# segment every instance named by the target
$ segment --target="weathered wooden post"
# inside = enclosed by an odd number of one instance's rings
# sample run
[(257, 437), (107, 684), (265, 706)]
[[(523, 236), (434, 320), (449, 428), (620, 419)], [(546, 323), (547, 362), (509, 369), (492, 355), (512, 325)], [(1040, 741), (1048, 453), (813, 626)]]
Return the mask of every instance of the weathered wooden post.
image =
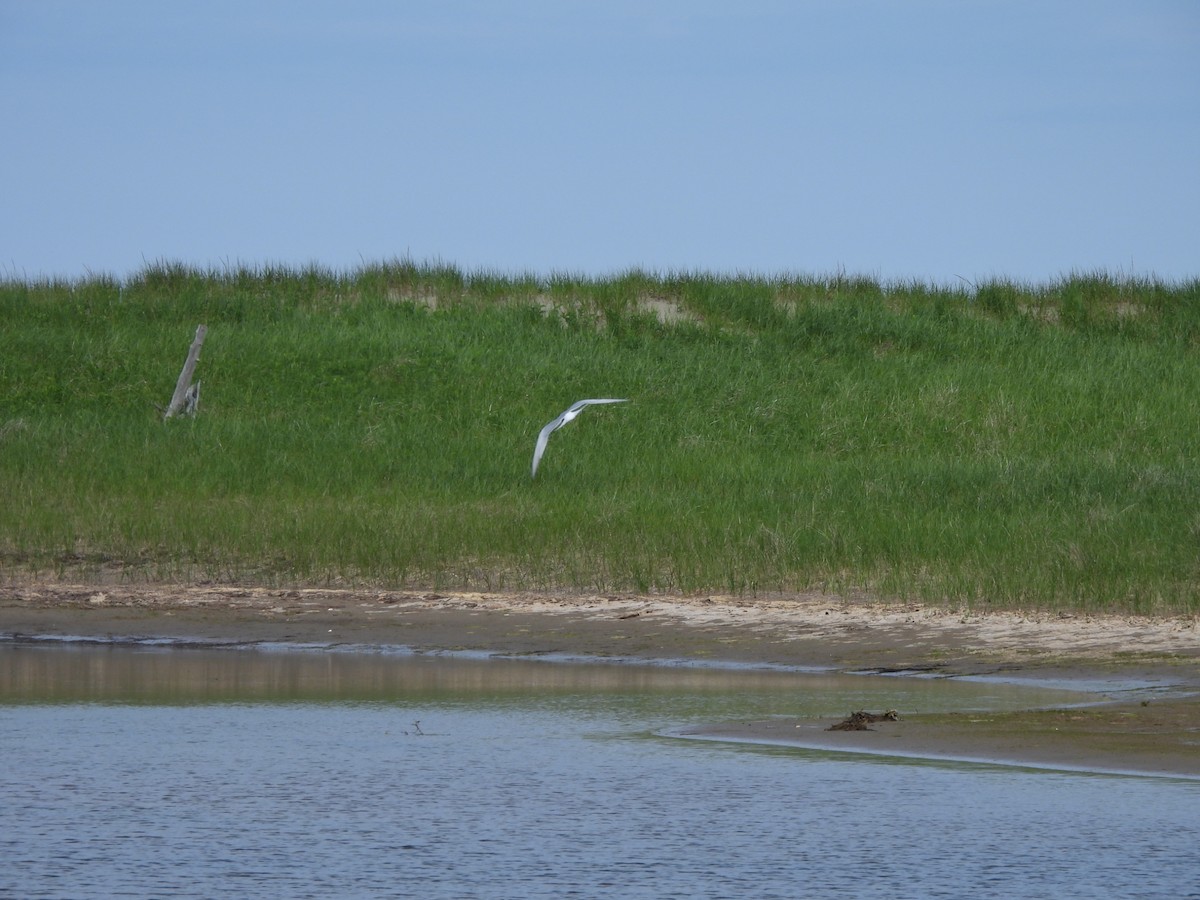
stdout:
[(164, 420), (181, 413), (185, 415), (194, 415), (198, 408), (200, 382), (192, 383), (192, 377), (207, 330), (206, 325), (200, 324), (197, 329), (195, 337), (189, 350), (187, 358), (176, 385), (172, 399), (163, 416)]

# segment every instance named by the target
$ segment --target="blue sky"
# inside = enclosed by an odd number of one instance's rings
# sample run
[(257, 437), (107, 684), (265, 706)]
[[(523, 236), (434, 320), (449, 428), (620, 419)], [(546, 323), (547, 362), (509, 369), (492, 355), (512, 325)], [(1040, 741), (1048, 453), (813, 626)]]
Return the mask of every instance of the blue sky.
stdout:
[(1076, 271), (1098, 270), (1173, 280), (1200, 276), (1200, 3), (1190, 0), (891, 0), (511, 2), (222, 2), (0, 0), (0, 274), (21, 277), (127, 274), (159, 259), (207, 267), (316, 263), (339, 270), (401, 257), (511, 273), (607, 275), (637, 267), (656, 272), (856, 274), (940, 282), (996, 277), (1042, 282)]

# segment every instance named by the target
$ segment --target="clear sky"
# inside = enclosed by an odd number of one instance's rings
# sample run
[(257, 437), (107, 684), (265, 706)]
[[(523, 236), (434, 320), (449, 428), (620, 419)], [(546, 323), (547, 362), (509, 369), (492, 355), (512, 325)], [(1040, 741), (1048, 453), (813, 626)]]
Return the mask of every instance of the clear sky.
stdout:
[(1200, 277), (1200, 3), (1195, 0), (646, 0), (391, 0), (212, 0), (0, 0), (0, 276), (126, 275), (160, 259), (208, 267), (314, 263), (340, 270), (401, 257), (506, 273), (607, 275), (638, 267), (654, 272), (851, 274), (940, 282), (996, 277), (1042, 282), (1079, 270), (1176, 279)]

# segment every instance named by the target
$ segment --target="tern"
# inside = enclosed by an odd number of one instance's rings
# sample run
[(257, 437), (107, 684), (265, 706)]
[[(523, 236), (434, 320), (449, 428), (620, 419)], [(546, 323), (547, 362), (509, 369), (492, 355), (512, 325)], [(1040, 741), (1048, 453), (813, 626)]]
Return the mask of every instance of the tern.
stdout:
[(547, 445), (550, 434), (573, 420), (589, 405), (628, 402), (627, 398), (620, 399), (606, 398), (599, 399), (586, 399), (576, 402), (556, 418), (543, 427), (538, 436), (532, 460), (531, 478), (536, 476), (539, 463)]

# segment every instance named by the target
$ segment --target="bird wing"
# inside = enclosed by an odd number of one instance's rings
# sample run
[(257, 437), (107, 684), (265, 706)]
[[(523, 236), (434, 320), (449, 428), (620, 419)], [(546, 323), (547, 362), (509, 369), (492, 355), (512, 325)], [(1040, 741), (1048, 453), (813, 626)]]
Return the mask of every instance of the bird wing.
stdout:
[(573, 404), (570, 410), (580, 410), (589, 405), (598, 404), (607, 404), (624, 402), (628, 402), (628, 398), (598, 398), (596, 399), (585, 399)]
[(563, 417), (561, 415), (544, 426), (539, 434), (536, 443), (532, 461), (531, 474), (531, 478), (536, 476), (536, 472), (541, 458), (546, 448), (549, 436), (561, 423)]

